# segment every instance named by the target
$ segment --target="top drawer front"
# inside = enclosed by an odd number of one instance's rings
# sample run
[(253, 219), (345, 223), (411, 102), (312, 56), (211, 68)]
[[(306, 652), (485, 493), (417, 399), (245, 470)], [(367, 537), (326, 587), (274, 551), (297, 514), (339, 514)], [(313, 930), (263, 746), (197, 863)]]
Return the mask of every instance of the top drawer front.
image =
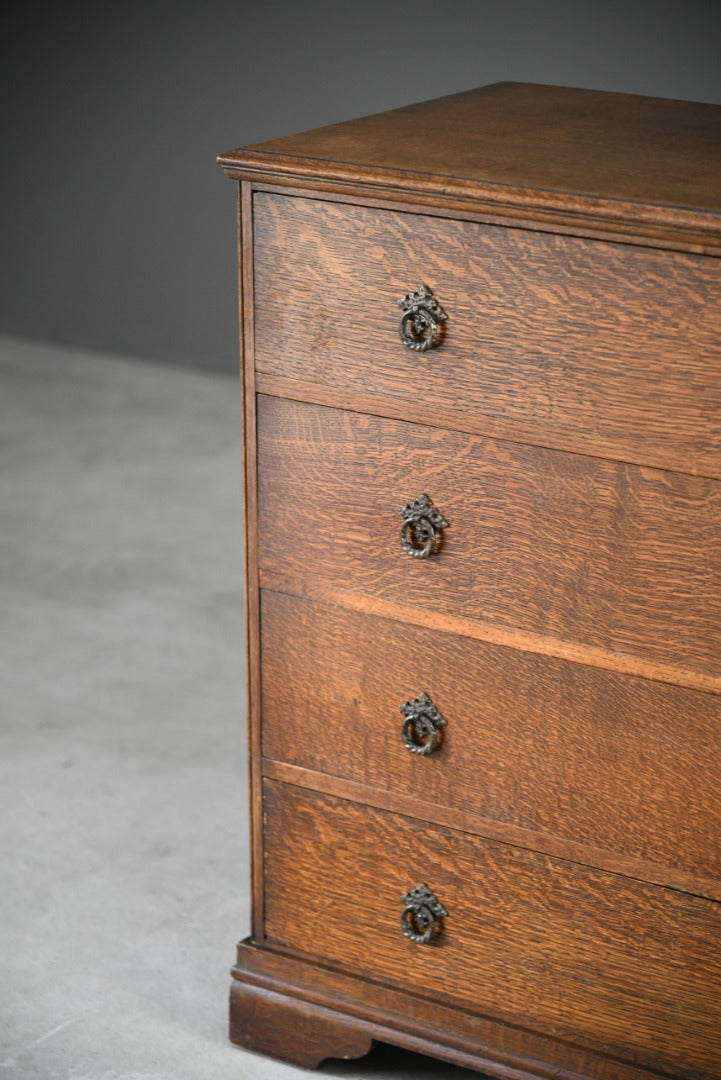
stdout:
[[(256, 193), (254, 199), (255, 356), (262, 373), (294, 377), (330, 388), (380, 396), (399, 408), (448, 411), (452, 425), (479, 432), (501, 428), (548, 445), (714, 476), (721, 476), (721, 260), (714, 258), (293, 197)], [(412, 353), (400, 342), (398, 299), (427, 282), (447, 314), (442, 345), (424, 354)]]

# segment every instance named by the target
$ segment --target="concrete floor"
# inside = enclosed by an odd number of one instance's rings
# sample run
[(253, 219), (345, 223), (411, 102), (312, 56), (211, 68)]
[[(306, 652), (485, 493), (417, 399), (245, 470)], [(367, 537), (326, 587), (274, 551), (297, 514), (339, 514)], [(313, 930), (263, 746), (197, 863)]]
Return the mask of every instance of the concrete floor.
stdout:
[[(2, 850), (0, 890), (0, 1077), (51, 1080), (289, 1080), (309, 1073), (240, 1051), (226, 1041), (226, 1001), (235, 941), (247, 933), (248, 917), (241, 575), (241, 513), (237, 387), (232, 379), (0, 337), (0, 831)], [(326, 1062), (320, 1075), (373, 1080), (457, 1080), (478, 1075), (384, 1046), (358, 1062)]]

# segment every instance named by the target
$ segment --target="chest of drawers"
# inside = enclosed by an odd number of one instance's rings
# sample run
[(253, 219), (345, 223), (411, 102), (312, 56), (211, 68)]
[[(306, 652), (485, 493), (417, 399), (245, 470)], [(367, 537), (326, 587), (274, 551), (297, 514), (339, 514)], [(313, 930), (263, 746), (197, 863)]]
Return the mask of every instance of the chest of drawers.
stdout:
[(239, 945), (231, 995), (231, 1038), (241, 1045), (311, 1067), (327, 1057), (362, 1056), (375, 1039), (402, 1045), (500, 1077), (611, 1080), (721, 1078), (721, 108), (516, 83), (501, 84), (224, 154), (219, 161), (238, 185), (243, 370), (253, 934)]

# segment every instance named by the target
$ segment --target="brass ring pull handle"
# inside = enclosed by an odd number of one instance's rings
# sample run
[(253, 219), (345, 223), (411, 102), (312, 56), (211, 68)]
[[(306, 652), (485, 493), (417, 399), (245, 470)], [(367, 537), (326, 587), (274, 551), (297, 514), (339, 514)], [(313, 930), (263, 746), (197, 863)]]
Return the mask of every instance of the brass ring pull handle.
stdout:
[(442, 920), (448, 914), (426, 884), (421, 884), (401, 897), (401, 902), (404, 906), (401, 916), (401, 923), (403, 934), (416, 944), (428, 944), (442, 929)]
[(422, 692), (416, 697), (399, 706), (399, 710), (405, 718), (401, 731), (404, 744), (411, 753), (426, 756), (437, 750), (441, 740), (441, 732), (447, 723), (426, 692)]
[(407, 504), (400, 512), (404, 522), (400, 534), (401, 545), (408, 555), (415, 558), (428, 558), (438, 550), (442, 537), (442, 529), (449, 527), (448, 523), (431, 501), (427, 494), (423, 494)]
[(441, 335), (441, 324), (448, 318), (426, 285), (422, 285), (418, 291), (409, 293), (397, 302), (404, 312), (400, 322), (399, 333), (401, 340), (406, 347), (413, 351), (425, 352), (439, 344)]

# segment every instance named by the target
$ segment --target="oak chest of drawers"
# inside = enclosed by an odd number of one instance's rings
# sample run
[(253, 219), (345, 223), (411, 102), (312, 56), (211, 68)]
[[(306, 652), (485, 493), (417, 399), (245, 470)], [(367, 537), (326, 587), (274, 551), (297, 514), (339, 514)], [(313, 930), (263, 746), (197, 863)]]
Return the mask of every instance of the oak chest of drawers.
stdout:
[(239, 945), (231, 998), (231, 1037), (239, 1044), (312, 1067), (328, 1056), (359, 1056), (377, 1039), (421, 1050), (502, 1078), (721, 1078), (721, 108), (523, 84), (498, 85), (224, 154), (220, 163), (239, 184), (245, 456), (253, 923), (251, 938)]

